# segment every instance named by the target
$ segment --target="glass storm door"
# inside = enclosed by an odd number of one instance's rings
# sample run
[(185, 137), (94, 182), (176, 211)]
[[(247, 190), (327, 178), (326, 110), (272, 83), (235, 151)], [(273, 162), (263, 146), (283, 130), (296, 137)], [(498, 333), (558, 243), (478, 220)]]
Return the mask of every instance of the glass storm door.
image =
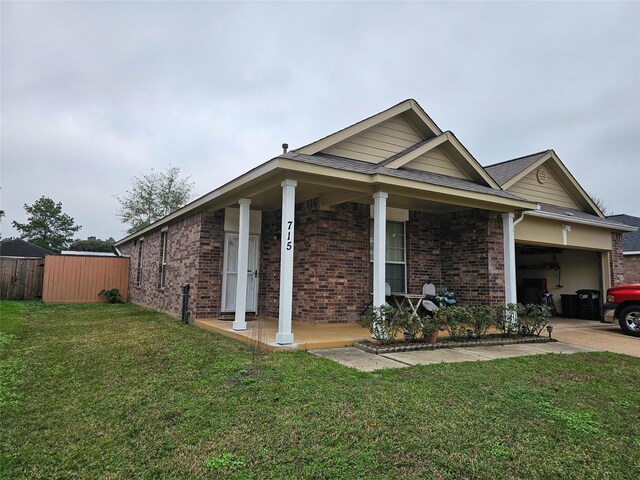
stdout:
[[(238, 234), (226, 234), (225, 238), (224, 261), (223, 294), (223, 311), (230, 312), (235, 311), (236, 301), (237, 270), (238, 260), (238, 249), (239, 239)], [(247, 268), (247, 277), (246, 312), (256, 312), (257, 298), (258, 251), (259, 246), (258, 237), (250, 235), (249, 238), (249, 246)]]

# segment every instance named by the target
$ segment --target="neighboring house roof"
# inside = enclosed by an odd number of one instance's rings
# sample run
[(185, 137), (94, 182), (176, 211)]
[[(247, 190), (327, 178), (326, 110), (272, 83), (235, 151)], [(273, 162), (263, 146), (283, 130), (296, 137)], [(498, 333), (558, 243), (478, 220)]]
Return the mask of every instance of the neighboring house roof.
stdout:
[(46, 255), (55, 255), (56, 253), (45, 248), (33, 244), (22, 239), (13, 239), (3, 239), (0, 243), (0, 256), (11, 257), (43, 257)]
[(639, 217), (624, 214), (612, 215), (606, 218), (631, 226), (638, 227), (638, 229), (634, 232), (623, 233), (622, 237), (623, 245), (623, 252), (629, 252), (640, 253), (640, 217)]
[(528, 175), (533, 175), (536, 170), (544, 167), (552, 173), (552, 177), (565, 193), (567, 201), (583, 210), (594, 214), (601, 218), (605, 217), (600, 209), (572, 175), (554, 151), (552, 149), (485, 167), (486, 171), (497, 181), (504, 190), (513, 190), (531, 200), (541, 201), (535, 195), (530, 186), (524, 186), (520, 181), (525, 182)]

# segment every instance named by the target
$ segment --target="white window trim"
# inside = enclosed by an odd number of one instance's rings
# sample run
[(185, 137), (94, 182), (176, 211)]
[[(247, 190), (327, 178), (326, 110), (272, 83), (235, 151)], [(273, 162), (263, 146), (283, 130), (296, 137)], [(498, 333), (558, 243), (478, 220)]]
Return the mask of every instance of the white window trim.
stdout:
[[(385, 254), (385, 268), (387, 264), (404, 265), (404, 292), (391, 292), (394, 293), (407, 293), (407, 287), (408, 283), (407, 274), (407, 241), (406, 228), (407, 222), (402, 220), (391, 220), (387, 219), (386, 222), (389, 223), (402, 223), (403, 227), (403, 261), (392, 261), (386, 260), (386, 251)], [(369, 231), (370, 245), (371, 243), (371, 228), (370, 226)], [(370, 263), (373, 264), (373, 259), (370, 252)], [(373, 225), (373, 217), (370, 220), (370, 225)], [(385, 226), (385, 236), (387, 232), (387, 230)], [(385, 279), (386, 277), (386, 270), (385, 272)]]
[(161, 267), (159, 287), (164, 289), (166, 285), (166, 270), (167, 264), (168, 242), (168, 230), (164, 228), (161, 232)]
[(144, 238), (140, 238), (138, 241), (139, 245), (138, 244), (138, 249), (137, 274), (137, 287), (141, 287), (143, 283), (143, 267), (144, 245)]

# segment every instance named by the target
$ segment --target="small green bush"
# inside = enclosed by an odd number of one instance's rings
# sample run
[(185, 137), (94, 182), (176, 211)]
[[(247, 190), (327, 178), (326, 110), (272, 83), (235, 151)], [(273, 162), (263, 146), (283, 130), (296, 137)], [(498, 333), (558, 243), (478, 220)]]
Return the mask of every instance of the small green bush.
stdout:
[(390, 342), (395, 340), (396, 335), (400, 332), (401, 328), (400, 322), (397, 315), (396, 309), (388, 305), (378, 307), (369, 306), (366, 310), (359, 323), (365, 328), (369, 329), (374, 339), (384, 342)]
[(449, 306), (451, 307), (440, 308), (436, 314), (436, 317), (446, 330), (451, 338), (460, 338), (466, 336), (466, 331), (469, 327), (472, 321), (472, 315), (470, 309), (466, 307), (454, 306)]
[(119, 289), (115, 288), (108, 290), (103, 289), (99, 293), (98, 291), (98, 295), (106, 298), (109, 304), (110, 303), (122, 303), (121, 298), (121, 296), (119, 292)]
[(473, 331), (473, 334), (478, 337), (486, 335), (488, 329), (495, 325), (494, 311), (495, 310), (488, 306), (483, 305), (481, 306), (477, 306), (469, 307), (471, 318), (470, 327)]

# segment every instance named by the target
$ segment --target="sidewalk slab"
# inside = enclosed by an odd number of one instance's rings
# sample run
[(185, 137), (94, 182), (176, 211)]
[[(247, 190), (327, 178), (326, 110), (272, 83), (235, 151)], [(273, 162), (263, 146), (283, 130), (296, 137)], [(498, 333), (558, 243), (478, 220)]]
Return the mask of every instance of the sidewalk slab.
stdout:
[(475, 353), (475, 349), (469, 349), (457, 348), (455, 349), (441, 349), (391, 353), (380, 355), (385, 357), (407, 365), (429, 364), (438, 363), (449, 363), (471, 361), (490, 360), (490, 357)]
[(368, 372), (385, 368), (397, 368), (406, 367), (407, 364), (400, 363), (384, 356), (368, 353), (353, 347), (348, 347), (344, 348), (339, 348), (315, 350), (310, 350), (309, 353), (332, 360), (345, 366), (358, 369), (358, 370)]
[(522, 356), (555, 353), (566, 354), (599, 351), (595, 349), (566, 344), (561, 342), (552, 343), (520, 344), (497, 346), (456, 348), (449, 348), (390, 353), (377, 355), (353, 347), (316, 350), (311, 350), (310, 353), (335, 361), (345, 366), (368, 372), (384, 368), (399, 368), (416, 365), (425, 365), (439, 363), (452, 363), (472, 361), (485, 361)]
[(515, 345), (522, 347), (527, 347), (527, 350), (532, 352), (529, 354), (544, 353), (560, 353), (567, 354), (585, 352), (594, 352), (600, 350), (575, 345), (571, 345), (561, 342), (556, 342), (552, 343), (547, 343), (523, 345)]

